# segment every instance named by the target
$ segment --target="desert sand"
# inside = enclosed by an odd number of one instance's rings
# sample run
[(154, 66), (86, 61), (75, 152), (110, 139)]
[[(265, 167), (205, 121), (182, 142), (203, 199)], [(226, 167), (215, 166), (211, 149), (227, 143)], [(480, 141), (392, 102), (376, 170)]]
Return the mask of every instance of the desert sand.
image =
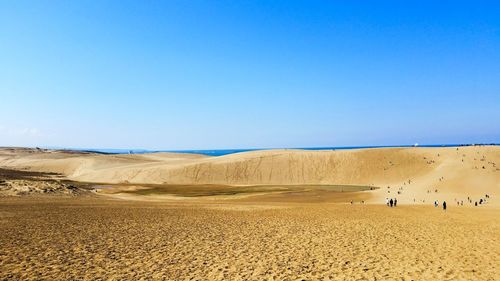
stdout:
[[(369, 203), (384, 203), (386, 198), (397, 198), (400, 203), (429, 204), (435, 200), (446, 201), (453, 203), (471, 198), (476, 201), (488, 194), (493, 195), (500, 189), (500, 146), (469, 146), (464, 147), (428, 148), (389, 148), (324, 151), (284, 150), (269, 150), (240, 153), (214, 157), (192, 154), (170, 153), (159, 153), (132, 155), (113, 155), (29, 149), (0, 149), (0, 167), (42, 172), (59, 173), (66, 179), (81, 182), (124, 184), (143, 184), (188, 185), (205, 184), (238, 186), (253, 185), (347, 185), (370, 186), (379, 188), (370, 193)], [(491, 204), (500, 204), (500, 200), (492, 200)]]
[[(500, 253), (499, 228), (500, 202), (497, 197), (500, 186), (500, 149), (497, 145), (441, 148), (394, 148), (327, 151), (279, 150), (247, 152), (217, 157), (190, 154), (160, 153), (137, 155), (118, 155), (18, 148), (0, 148), (0, 279), (29, 280), (110, 279), (217, 280), (498, 280)], [(431, 206), (434, 200), (449, 202), (447, 211)], [(387, 197), (398, 199), (398, 206), (392, 209), (384, 204)], [(473, 202), (487, 198), (487, 203), (475, 207)]]
[(498, 264), (500, 252), (498, 210), (491, 208), (451, 208), (446, 212), (432, 207), (418, 206), (405, 206), (390, 208), (383, 205), (306, 204), (283, 203), (279, 204), (247, 203), (215, 203), (211, 204), (116, 201), (92, 198), (56, 198), (47, 199), (21, 198), (5, 198), (0, 201), (0, 279), (29, 280), (119, 279), (208, 280), (498, 280), (499, 274)]

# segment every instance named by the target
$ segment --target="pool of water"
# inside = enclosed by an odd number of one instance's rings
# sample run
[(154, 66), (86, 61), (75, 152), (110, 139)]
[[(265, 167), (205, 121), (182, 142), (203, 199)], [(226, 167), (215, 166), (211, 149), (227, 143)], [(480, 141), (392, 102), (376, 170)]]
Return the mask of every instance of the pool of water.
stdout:
[(116, 194), (120, 193), (147, 196), (150, 195), (171, 195), (185, 197), (219, 196), (253, 194), (257, 193), (294, 192), (320, 191), (341, 192), (358, 192), (376, 189), (375, 187), (351, 185), (262, 185), (240, 186), (216, 185), (132, 185), (109, 185), (95, 186), (101, 193), (108, 194)]

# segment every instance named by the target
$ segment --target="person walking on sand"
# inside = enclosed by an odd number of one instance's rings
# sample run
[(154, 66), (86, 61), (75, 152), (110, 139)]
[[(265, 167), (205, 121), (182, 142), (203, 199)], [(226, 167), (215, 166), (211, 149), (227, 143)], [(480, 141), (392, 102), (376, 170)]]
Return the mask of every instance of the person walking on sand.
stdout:
[(393, 204), (394, 202), (392, 198), (390, 200), (390, 207), (393, 207)]
[(396, 207), (397, 203), (397, 199), (395, 197), (394, 202), (394, 207)]
[(446, 201), (443, 201), (443, 210), (446, 211), (447, 205), (446, 206)]

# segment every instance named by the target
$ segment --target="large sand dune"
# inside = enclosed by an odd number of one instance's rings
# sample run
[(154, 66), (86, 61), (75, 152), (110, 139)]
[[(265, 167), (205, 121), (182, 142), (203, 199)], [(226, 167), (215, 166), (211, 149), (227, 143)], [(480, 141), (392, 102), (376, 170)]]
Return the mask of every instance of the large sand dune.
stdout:
[[(0, 197), (0, 279), (27, 280), (116, 279), (213, 280), (498, 280), (499, 234), (498, 205), (500, 147), (495, 146), (450, 148), (395, 148), (330, 151), (277, 150), (249, 152), (218, 157), (168, 153), (136, 155), (112, 155), (27, 149), (0, 149), (0, 192), (4, 179), (12, 192), (19, 190), (55, 190), (48, 196), (44, 193)], [(353, 192), (339, 192), (328, 190), (329, 185), (374, 185), (379, 189)], [(123, 183), (99, 191), (100, 197), (84, 190), (86, 185), (93, 187), (95, 183)], [(358, 202), (384, 203), (386, 197), (398, 198), (397, 208)], [(465, 200), (484, 198), (486, 194), (492, 195), (487, 204), (475, 207)], [(94, 182), (90, 184), (71, 182), (71, 190), (58, 185), (61, 177), (68, 180)], [(450, 207), (446, 210), (431, 207), (432, 201), (446, 199)], [(150, 196), (149, 186), (155, 186), (166, 194)], [(464, 207), (454, 207), (456, 200), (465, 201)], [(60, 196), (54, 196), (58, 190), (66, 192)], [(312, 184), (322, 188), (308, 190)], [(288, 192), (269, 192), (282, 189)], [(46, 181), (49, 176), (57, 179)]]
[(386, 197), (396, 197), (403, 203), (428, 203), (434, 200), (465, 200), (469, 197), (477, 198), (486, 194), (495, 195), (500, 187), (500, 146), (470, 146), (466, 147), (428, 148), (388, 148), (321, 151), (291, 150), (271, 150), (247, 152), (214, 157), (192, 154), (170, 153), (158, 153), (134, 155), (111, 155), (28, 149), (0, 149), (0, 167), (60, 173), (69, 179), (79, 181), (107, 183), (162, 184), (175, 184), (280, 185), (321, 184), (352, 185), (365, 185), (381, 187), (373, 193), (372, 202), (383, 202)]

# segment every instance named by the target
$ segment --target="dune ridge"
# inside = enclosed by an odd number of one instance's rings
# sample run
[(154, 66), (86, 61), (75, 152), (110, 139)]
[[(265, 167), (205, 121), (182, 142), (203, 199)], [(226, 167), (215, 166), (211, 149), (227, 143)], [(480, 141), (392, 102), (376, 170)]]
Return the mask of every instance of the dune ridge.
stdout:
[(459, 198), (463, 199), (465, 195), (476, 196), (496, 193), (500, 185), (500, 146), (470, 146), (466, 147), (424, 148), (385, 148), (317, 151), (297, 150), (270, 150), (246, 152), (215, 157), (194, 154), (174, 153), (160, 153), (129, 155), (107, 155), (92, 153), (71, 153), (59, 151), (44, 151), (28, 149), (0, 149), (0, 167), (59, 173), (71, 180), (89, 182), (151, 184), (214, 184), (237, 185), (262, 185), (269, 184), (286, 185), (309, 184), (368, 185), (382, 188), (373, 192), (375, 201), (379, 202), (386, 197), (397, 197), (404, 201), (419, 203), (427, 200)]

